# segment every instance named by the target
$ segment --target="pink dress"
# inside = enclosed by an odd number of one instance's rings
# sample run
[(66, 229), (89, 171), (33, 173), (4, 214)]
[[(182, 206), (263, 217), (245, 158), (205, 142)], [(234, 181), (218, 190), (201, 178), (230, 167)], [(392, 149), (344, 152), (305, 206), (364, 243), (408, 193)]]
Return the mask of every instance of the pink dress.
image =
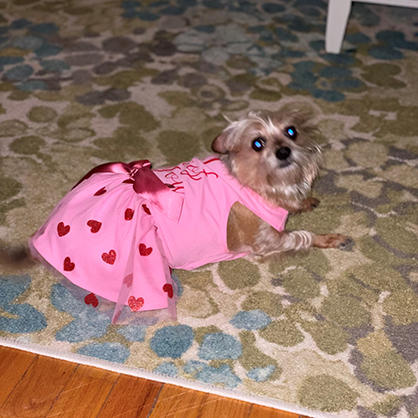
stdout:
[(127, 305), (135, 312), (169, 308), (175, 298), (175, 287), (171, 277), (171, 268), (191, 270), (206, 264), (243, 257), (246, 253), (230, 252), (227, 247), (227, 223), (230, 210), (235, 201), (241, 203), (280, 232), (284, 227), (288, 212), (281, 208), (272, 206), (250, 189), (243, 186), (229, 174), (223, 163), (213, 156), (203, 161), (194, 159), (174, 167), (152, 170), (148, 161), (139, 161), (128, 164), (112, 163), (97, 167), (85, 176), (57, 205), (46, 222), (29, 241), (34, 257), (40, 258), (76, 285), (91, 292), (91, 302), (98, 295), (116, 303), (113, 322), (117, 320), (123, 306)]

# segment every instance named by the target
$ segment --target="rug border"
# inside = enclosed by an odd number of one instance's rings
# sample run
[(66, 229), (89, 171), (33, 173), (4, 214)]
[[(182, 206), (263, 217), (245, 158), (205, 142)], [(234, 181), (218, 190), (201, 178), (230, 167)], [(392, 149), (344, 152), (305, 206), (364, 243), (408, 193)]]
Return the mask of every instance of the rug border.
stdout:
[(147, 371), (140, 368), (136, 368), (83, 355), (67, 352), (62, 353), (47, 347), (30, 343), (6, 339), (0, 336), (0, 345), (6, 347), (13, 348), (61, 360), (77, 363), (102, 369), (118, 373), (174, 385), (207, 393), (273, 408), (292, 413), (309, 416), (311, 418), (340, 418), (339, 415), (310, 410), (305, 408), (264, 397), (248, 394), (241, 391), (237, 392), (212, 385), (208, 383), (197, 382), (178, 377), (173, 377), (152, 372)]

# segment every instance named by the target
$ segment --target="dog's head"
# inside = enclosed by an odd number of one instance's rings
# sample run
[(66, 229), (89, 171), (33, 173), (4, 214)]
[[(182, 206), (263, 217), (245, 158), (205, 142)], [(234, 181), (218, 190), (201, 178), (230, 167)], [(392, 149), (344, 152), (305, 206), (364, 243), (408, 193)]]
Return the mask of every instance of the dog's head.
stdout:
[(306, 114), (299, 111), (284, 110), (275, 112), (266, 111), (250, 112), (247, 117), (230, 123), (214, 141), (211, 148), (216, 152), (222, 154), (221, 158), (228, 167), (232, 175), (236, 177), (239, 181), (261, 195), (273, 201), (296, 200), (302, 200), (310, 189), (318, 171), (318, 163), (321, 151), (314, 139), (317, 133), (315, 127), (309, 122), (309, 118)]

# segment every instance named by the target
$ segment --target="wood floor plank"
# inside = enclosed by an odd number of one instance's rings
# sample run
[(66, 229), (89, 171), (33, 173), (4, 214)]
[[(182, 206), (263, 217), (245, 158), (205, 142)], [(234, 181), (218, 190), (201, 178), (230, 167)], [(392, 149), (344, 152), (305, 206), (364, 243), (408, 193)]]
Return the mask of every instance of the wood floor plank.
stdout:
[(203, 392), (195, 391), (173, 385), (164, 384), (154, 408), (149, 416), (151, 418), (197, 418), (199, 417), (208, 396), (208, 394)]
[(37, 354), (30, 353), (6, 347), (0, 346), (0, 407), (2, 406), (28, 368), (35, 358)]
[(58, 398), (56, 402), (48, 413), (47, 418), (92, 418), (97, 416), (119, 376), (119, 374), (105, 370), (82, 365), (80, 365), (68, 381)]
[(7, 418), (156, 418), (308, 418), (295, 414), (206, 393), (116, 373), (87, 366), (83, 366), (0, 346), (0, 418)]
[(282, 411), (275, 409), (259, 405), (253, 404), (252, 408), (251, 413), (248, 418), (297, 418), (301, 417), (298, 414)]
[(164, 383), (162, 383), (120, 374), (119, 378), (97, 418), (147, 418)]
[(36, 356), (24, 375), (15, 387), (0, 409), (0, 416), (3, 418), (35, 418), (45, 417), (77, 367), (77, 364), (67, 362), (47, 357)]
[(198, 418), (249, 418), (249, 416), (252, 406), (250, 403), (244, 402), (215, 395), (210, 394), (205, 400), (202, 410)]

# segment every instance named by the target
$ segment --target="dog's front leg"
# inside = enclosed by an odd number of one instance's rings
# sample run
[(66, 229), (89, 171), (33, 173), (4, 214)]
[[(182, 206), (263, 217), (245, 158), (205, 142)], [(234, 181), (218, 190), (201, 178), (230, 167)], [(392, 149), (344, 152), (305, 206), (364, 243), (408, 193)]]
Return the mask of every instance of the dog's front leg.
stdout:
[(313, 247), (320, 248), (330, 248), (347, 249), (352, 242), (351, 238), (345, 236), (340, 234), (326, 234), (318, 235), (304, 230), (292, 231), (278, 231), (267, 224), (260, 225), (260, 227), (254, 247), (254, 253), (258, 255), (265, 256), (275, 253), (280, 253), (294, 251), (307, 250)]
[(278, 206), (282, 207), (288, 211), (291, 215), (309, 212), (313, 210), (319, 205), (320, 201), (317, 199), (313, 197), (309, 197), (299, 201), (282, 201)]
[(309, 212), (313, 210), (319, 205), (320, 201), (317, 199), (313, 197), (308, 197), (300, 202), (299, 206), (295, 212), (292, 213), (302, 213)]

